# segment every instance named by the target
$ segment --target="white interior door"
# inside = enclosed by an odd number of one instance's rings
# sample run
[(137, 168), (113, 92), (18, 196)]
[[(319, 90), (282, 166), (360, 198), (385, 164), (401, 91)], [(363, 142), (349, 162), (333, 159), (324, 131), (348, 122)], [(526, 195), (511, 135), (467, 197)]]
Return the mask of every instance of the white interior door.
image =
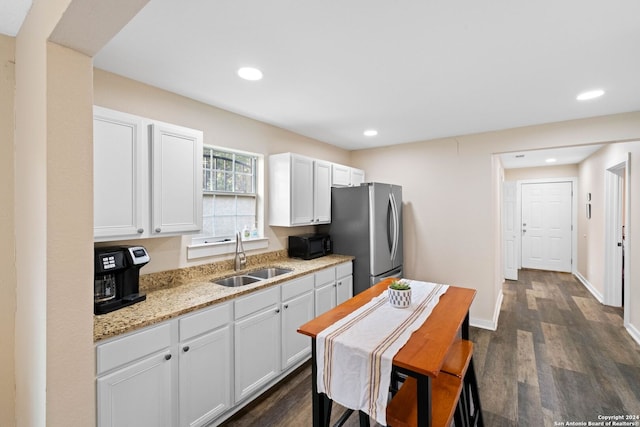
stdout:
[(517, 183), (514, 181), (508, 181), (503, 183), (503, 213), (502, 217), (503, 231), (503, 260), (504, 278), (510, 280), (518, 280), (518, 249), (519, 223), (517, 215)]
[(572, 272), (572, 182), (551, 182), (547, 183), (522, 183), (522, 267), (527, 268), (568, 272)]

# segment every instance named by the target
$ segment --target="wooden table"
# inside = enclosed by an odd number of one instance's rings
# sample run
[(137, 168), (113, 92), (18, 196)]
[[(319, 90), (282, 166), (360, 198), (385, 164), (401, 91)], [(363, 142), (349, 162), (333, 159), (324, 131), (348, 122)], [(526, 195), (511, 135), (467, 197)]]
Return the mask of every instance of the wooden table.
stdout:
[[(438, 376), (448, 350), (460, 332), (462, 339), (469, 339), (469, 309), (476, 293), (473, 289), (450, 286), (422, 326), (412, 334), (408, 342), (398, 352), (393, 359), (393, 365), (396, 370), (416, 378), (418, 386), (418, 400), (427, 404), (418, 406), (418, 426), (431, 426), (431, 378)], [(337, 321), (347, 316), (383, 292), (394, 279), (386, 279), (300, 327), (297, 332), (312, 337), (312, 367), (313, 427), (325, 427), (329, 424), (330, 401), (325, 395), (317, 392), (316, 338), (319, 333)]]

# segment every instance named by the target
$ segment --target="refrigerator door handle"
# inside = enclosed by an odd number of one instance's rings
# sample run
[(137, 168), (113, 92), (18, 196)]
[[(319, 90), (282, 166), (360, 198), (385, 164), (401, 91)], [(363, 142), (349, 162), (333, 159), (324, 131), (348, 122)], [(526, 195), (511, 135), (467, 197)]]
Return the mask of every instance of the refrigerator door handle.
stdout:
[(394, 260), (396, 257), (398, 248), (399, 240), (399, 225), (398, 210), (397, 205), (394, 194), (390, 192), (390, 201), (393, 223), (393, 238), (391, 250), (391, 260)]

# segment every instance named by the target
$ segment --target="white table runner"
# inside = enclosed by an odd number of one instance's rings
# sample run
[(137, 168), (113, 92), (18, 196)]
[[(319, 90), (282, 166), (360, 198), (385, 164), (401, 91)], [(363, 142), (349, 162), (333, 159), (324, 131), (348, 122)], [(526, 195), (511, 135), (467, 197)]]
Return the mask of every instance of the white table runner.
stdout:
[(449, 286), (405, 279), (402, 281), (410, 283), (412, 291), (412, 302), (409, 308), (403, 309), (395, 308), (389, 304), (387, 290), (354, 312), (319, 333), (316, 338), (316, 355), (318, 392), (326, 394), (330, 399), (347, 408), (364, 411), (382, 425), (386, 425), (386, 409), (393, 357), (406, 344), (412, 333), (423, 324)]

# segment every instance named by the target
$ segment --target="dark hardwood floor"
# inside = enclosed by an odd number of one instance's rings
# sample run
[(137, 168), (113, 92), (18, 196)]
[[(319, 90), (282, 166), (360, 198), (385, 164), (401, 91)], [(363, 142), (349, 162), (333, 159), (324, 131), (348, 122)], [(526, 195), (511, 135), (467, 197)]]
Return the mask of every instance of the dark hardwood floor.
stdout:
[[(602, 415), (640, 416), (640, 347), (625, 331), (622, 320), (622, 309), (603, 306), (570, 274), (527, 270), (521, 270), (519, 281), (509, 281), (503, 286), (504, 296), (497, 332), (471, 328), (471, 339), (475, 342), (474, 360), (486, 426), (558, 426), (562, 423), (598, 421)], [(222, 425), (227, 426), (311, 426), (310, 367), (308, 363)], [(358, 417), (354, 413), (344, 426), (358, 427)], [(332, 423), (338, 418), (343, 409), (333, 406)]]

